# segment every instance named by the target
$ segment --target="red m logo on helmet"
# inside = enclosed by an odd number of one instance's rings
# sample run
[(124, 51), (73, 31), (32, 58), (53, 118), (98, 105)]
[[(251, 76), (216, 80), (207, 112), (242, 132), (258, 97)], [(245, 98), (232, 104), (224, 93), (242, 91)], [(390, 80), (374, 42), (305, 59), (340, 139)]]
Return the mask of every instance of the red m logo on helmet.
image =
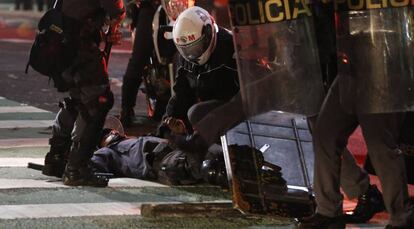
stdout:
[(188, 40), (191, 41), (195, 41), (196, 39), (195, 35), (193, 33), (192, 35), (188, 35)]

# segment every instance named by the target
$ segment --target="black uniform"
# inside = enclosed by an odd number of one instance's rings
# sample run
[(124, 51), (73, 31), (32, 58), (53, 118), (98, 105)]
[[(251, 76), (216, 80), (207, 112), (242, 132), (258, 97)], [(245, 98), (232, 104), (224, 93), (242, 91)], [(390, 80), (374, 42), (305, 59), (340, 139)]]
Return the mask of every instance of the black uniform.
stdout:
[(152, 34), (152, 23), (157, 7), (159, 3), (152, 1), (142, 1), (139, 9), (136, 15), (131, 15), (134, 16), (135, 38), (132, 54), (130, 59), (124, 77), (123, 75), (122, 98), (122, 109), (121, 120), (124, 125), (129, 125), (131, 120), (127, 120), (134, 115), (133, 110), (136, 104), (136, 99), (139, 87), (142, 81), (142, 76), (145, 65), (149, 63), (150, 58), (154, 49)]
[[(172, 117), (178, 119), (182, 119), (185, 123), (189, 133), (193, 133), (193, 125), (200, 121), (207, 113), (227, 102), (237, 94), (239, 90), (238, 76), (237, 74), (236, 61), (234, 58), (234, 47), (231, 33), (221, 27), (217, 34), (217, 40), (216, 47), (209, 60), (205, 65), (197, 65), (187, 61), (181, 57), (174, 88), (175, 94), (170, 100), (167, 106), (165, 117)], [(165, 137), (170, 132), (166, 126), (162, 125), (159, 129), (159, 135)]]
[(76, 181), (82, 180), (88, 173), (86, 169), (90, 158), (97, 143), (108, 111), (113, 107), (113, 95), (110, 90), (106, 63), (103, 55), (99, 47), (101, 40), (101, 28), (103, 24), (105, 15), (109, 15), (111, 19), (117, 19), (123, 17), (125, 11), (122, 0), (93, 0), (89, 1), (75, 0), (64, 0), (62, 10), (65, 16), (65, 31), (72, 49), (76, 51), (73, 63), (62, 75), (64, 82), (69, 89), (70, 99), (66, 99), (56, 119), (53, 129), (53, 135), (50, 141), (51, 148), (45, 160), (44, 174), (57, 176), (61, 175), (64, 155), (70, 150), (64, 182), (69, 185), (77, 185)]

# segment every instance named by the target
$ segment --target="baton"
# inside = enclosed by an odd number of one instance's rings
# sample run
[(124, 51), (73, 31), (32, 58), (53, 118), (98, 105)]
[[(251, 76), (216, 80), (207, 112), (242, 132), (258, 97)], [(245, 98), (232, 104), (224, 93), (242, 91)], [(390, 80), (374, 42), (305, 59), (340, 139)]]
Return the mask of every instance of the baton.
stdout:
[(42, 170), (44, 167), (44, 165), (33, 163), (29, 162), (27, 167), (31, 169), (38, 170), (38, 171), (42, 171)]

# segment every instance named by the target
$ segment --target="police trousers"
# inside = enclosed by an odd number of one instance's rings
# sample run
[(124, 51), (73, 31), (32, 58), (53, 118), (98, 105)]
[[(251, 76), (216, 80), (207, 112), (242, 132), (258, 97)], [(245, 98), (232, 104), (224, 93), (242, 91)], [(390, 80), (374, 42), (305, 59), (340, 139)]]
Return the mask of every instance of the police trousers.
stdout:
[(193, 127), (207, 144), (211, 145), (219, 140), (220, 136), (224, 134), (229, 130), (241, 122), (244, 121), (245, 117), (243, 110), (241, 97), (241, 93), (237, 93), (232, 99), (228, 101), (212, 100), (198, 103), (189, 109), (188, 114), (189, 120)]
[(112, 107), (114, 100), (112, 92), (110, 90), (108, 77), (105, 60), (101, 52), (95, 44), (85, 44), (80, 47), (75, 63), (69, 69), (64, 72), (63, 77), (70, 86), (69, 92), (70, 98), (65, 101), (57, 115), (52, 128), (52, 138), (50, 139), (51, 151), (52, 154), (66, 154), (69, 150), (69, 164), (76, 166), (82, 166), (88, 163), (98, 143), (107, 114)]
[(404, 225), (408, 217), (412, 210), (408, 200), (408, 192), (404, 161), (403, 155), (398, 147), (398, 141), (404, 114), (399, 113), (379, 114), (352, 114), (345, 112), (340, 103), (340, 99), (338, 79), (333, 84), (326, 98), (321, 110), (313, 135), (314, 139), (315, 162), (314, 188), (317, 205), (317, 212), (328, 217), (334, 217), (342, 214), (342, 204), (343, 198), (340, 191), (340, 186), (343, 181), (344, 173), (351, 173), (353, 172), (343, 170), (347, 156), (345, 149), (350, 136), (360, 124), (371, 160), (381, 182), (385, 205), (387, 210), (390, 215), (390, 223), (394, 226)]
[(142, 81), (142, 75), (145, 67), (149, 62), (152, 53), (154, 49), (152, 34), (152, 22), (155, 12), (154, 7), (149, 4), (143, 4), (139, 11), (139, 14), (135, 30), (135, 40), (133, 46), (132, 54), (129, 60), (127, 68), (124, 76), (123, 75), (122, 96), (122, 109), (129, 109), (134, 107), (136, 103), (136, 99), (139, 88)]

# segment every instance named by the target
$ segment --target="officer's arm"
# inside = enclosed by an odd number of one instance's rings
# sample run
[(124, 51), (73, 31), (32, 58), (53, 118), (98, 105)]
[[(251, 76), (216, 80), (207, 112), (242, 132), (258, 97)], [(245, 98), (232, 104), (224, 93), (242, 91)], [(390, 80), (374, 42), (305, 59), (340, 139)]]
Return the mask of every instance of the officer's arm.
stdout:
[(194, 103), (194, 99), (195, 97), (192, 92), (185, 75), (178, 74), (174, 85), (174, 89), (175, 95), (171, 97), (166, 107), (166, 111), (163, 117), (161, 124), (158, 128), (157, 132), (157, 136), (167, 138), (167, 135), (171, 133), (169, 129), (164, 122), (165, 119), (172, 117), (172, 118), (181, 119), (187, 127), (187, 131), (191, 132), (191, 126), (189, 122), (187, 117), (187, 113), (189, 109)]

